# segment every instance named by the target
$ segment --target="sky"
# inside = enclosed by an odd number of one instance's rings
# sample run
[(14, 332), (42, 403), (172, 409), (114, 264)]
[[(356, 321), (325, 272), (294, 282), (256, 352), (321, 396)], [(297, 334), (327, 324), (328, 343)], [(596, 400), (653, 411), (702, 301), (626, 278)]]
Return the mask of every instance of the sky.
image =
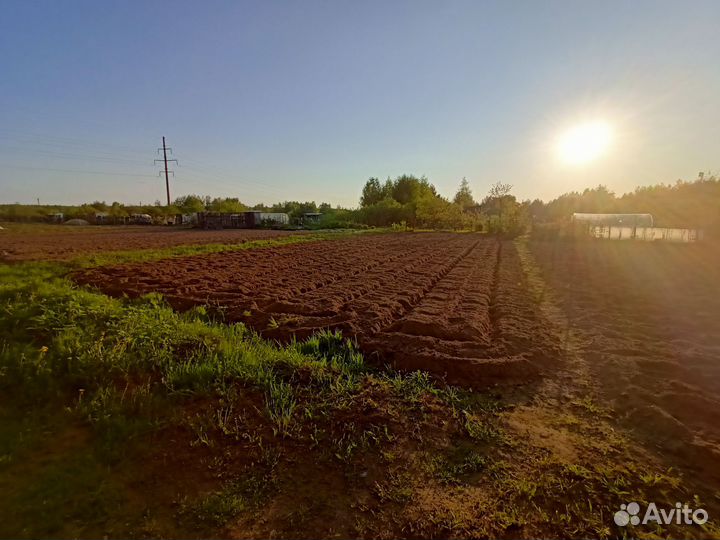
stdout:
[[(0, 13), (0, 202), (70, 204), (98, 200), (145, 204), (165, 199), (165, 184), (154, 161), (164, 135), (178, 162), (170, 179), (172, 196), (191, 193), (236, 197), (249, 204), (301, 199), (356, 207), (363, 184), (369, 177), (426, 176), (444, 196), (451, 197), (464, 176), (479, 199), (495, 181), (510, 183), (519, 199), (551, 199), (563, 193), (603, 184), (620, 194), (637, 186), (697, 177), (698, 172), (720, 168), (720, 1), (544, 1), (526, 0), (426, 2), (421, 0), (315, 1), (69, 1), (3, 0)], [(588, 164), (568, 164), (557, 157), (557, 139), (565, 130), (596, 120), (611, 126), (613, 136), (606, 152)]]

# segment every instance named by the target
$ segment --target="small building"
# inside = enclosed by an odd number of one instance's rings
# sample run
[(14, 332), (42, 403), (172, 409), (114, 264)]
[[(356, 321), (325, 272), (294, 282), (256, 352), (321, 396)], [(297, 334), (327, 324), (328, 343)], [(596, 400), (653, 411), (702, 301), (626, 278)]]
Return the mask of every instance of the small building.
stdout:
[(237, 228), (246, 228), (277, 227), (289, 224), (289, 216), (285, 213), (272, 213), (256, 211), (249, 211), (238, 213), (203, 212), (197, 213), (197, 226), (201, 228), (210, 229)]
[(196, 213), (191, 213), (189, 214), (176, 214), (174, 217), (174, 222), (171, 224), (178, 225), (196, 225), (198, 220)]
[(639, 214), (616, 214), (594, 213), (574, 213), (572, 216), (572, 221), (577, 224), (583, 224), (591, 226), (613, 226), (636, 227), (653, 227), (653, 216), (650, 214), (637, 213)]
[(138, 225), (150, 225), (153, 223), (153, 219), (151, 215), (147, 214), (139, 213), (134, 213), (129, 217), (128, 223)]
[(307, 212), (302, 214), (302, 219), (303, 223), (315, 224), (319, 223), (322, 215), (322, 213), (314, 212)]
[(108, 224), (111, 222), (110, 218), (110, 214), (107, 212), (96, 212), (94, 215), (94, 223), (100, 225), (104, 224)]

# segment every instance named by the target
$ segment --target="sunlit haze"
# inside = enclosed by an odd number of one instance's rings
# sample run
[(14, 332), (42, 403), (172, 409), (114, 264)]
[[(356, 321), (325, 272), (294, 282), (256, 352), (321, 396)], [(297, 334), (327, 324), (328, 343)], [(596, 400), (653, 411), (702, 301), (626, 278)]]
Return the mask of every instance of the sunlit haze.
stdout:
[(571, 128), (561, 136), (558, 142), (558, 152), (559, 156), (565, 163), (573, 165), (582, 165), (593, 161), (600, 157), (607, 151), (612, 139), (612, 129), (608, 123), (601, 121), (594, 121)]

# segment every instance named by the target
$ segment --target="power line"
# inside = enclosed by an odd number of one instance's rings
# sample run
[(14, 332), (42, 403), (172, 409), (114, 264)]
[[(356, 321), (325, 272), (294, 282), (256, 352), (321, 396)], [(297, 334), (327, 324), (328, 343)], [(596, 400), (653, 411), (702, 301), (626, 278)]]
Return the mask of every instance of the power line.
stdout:
[(114, 163), (144, 165), (150, 164), (148, 160), (133, 159), (129, 158), (105, 156), (101, 155), (85, 154), (67, 152), (21, 147), (0, 145), (0, 151), (8, 150), (14, 153), (29, 153), (40, 156), (47, 156), (53, 158), (68, 159), (79, 160), (77, 159)]
[[(38, 133), (0, 127), (0, 141), (4, 140), (8, 142), (7, 146), (0, 144), (0, 152), (6, 150), (11, 152), (32, 153), (50, 159), (54, 158), (72, 160), (83, 160), (122, 165), (141, 165), (147, 162), (141, 157), (145, 152), (136, 147), (79, 138)], [(230, 190), (238, 195), (247, 190), (257, 192), (262, 197), (286, 198), (288, 194), (285, 188), (254, 179), (238, 178), (235, 173), (200, 160), (185, 158), (183, 169), (188, 169), (191, 178), (174, 178), (178, 182), (192, 184), (201, 189), (204, 184), (214, 185)], [(4, 168), (84, 174), (95, 174), (113, 176), (123, 176), (152, 179), (152, 175), (103, 171), (53, 168), (49, 167), (26, 167), (5, 165)], [(164, 168), (166, 153), (172, 154), (172, 148), (165, 146), (165, 153), (162, 159), (155, 160), (155, 164), (162, 161), (163, 169), (158, 173), (166, 176), (166, 197), (169, 193), (169, 174), (176, 176), (174, 171)], [(40, 149), (25, 147), (26, 144), (35, 147), (39, 145), (47, 147)], [(168, 159), (169, 163), (178, 160)]]
[(22, 166), (4, 165), (3, 168), (16, 169), (23, 170), (44, 171), (68, 173), (81, 174), (109, 175), (116, 176), (141, 177), (147, 178), (145, 177), (153, 178), (154, 175), (112, 172), (106, 171), (93, 171), (81, 170), (61, 169), (53, 168), (31, 167)]
[(207, 170), (185, 165), (183, 169), (189, 171), (198, 177), (203, 179), (199, 183), (207, 183), (212, 184), (226, 188), (236, 192), (242, 189), (257, 189), (261, 187), (262, 191), (281, 196), (285, 193), (278, 188), (250, 181), (243, 180), (228, 176), (223, 176), (211, 173)]
[(62, 146), (76, 146), (110, 148), (113, 152), (131, 153), (138, 154), (146, 151), (139, 147), (116, 144), (105, 141), (101, 142), (94, 140), (85, 139), (74, 137), (67, 137), (27, 132), (13, 129), (0, 128), (1, 138), (16, 140), (19, 138), (32, 139), (31, 144), (40, 144)]
[[(203, 162), (196, 159), (186, 159), (184, 161), (197, 164), (199, 166), (208, 171), (215, 172), (214, 176), (218, 178), (232, 179), (233, 182), (247, 185), (251, 184), (268, 189), (276, 189), (264, 182), (245, 179), (237, 179), (232, 177), (230, 172), (209, 164)], [(203, 171), (198, 171), (205, 173), (204, 169)]]
[[(287, 196), (287, 191), (283, 188), (270, 185), (266, 182), (257, 181), (244, 178), (238, 178), (235, 174), (196, 159), (183, 158), (186, 164), (182, 168), (196, 173), (202, 177), (203, 181), (211, 183), (228, 188), (234, 191), (244, 188), (257, 190), (261, 187), (261, 191), (277, 197), (282, 198)], [(197, 164), (199, 167), (188, 166), (187, 162)], [(208, 181), (215, 178), (215, 182)]]

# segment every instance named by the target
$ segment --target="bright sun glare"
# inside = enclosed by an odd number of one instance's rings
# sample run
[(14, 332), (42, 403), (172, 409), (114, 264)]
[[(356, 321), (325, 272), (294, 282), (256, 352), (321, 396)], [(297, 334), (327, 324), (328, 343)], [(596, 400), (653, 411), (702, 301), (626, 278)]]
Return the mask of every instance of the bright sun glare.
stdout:
[(576, 126), (563, 134), (558, 141), (558, 152), (560, 159), (566, 163), (573, 165), (579, 165), (591, 162), (605, 153), (612, 139), (612, 130), (608, 123), (601, 121), (596, 121)]

